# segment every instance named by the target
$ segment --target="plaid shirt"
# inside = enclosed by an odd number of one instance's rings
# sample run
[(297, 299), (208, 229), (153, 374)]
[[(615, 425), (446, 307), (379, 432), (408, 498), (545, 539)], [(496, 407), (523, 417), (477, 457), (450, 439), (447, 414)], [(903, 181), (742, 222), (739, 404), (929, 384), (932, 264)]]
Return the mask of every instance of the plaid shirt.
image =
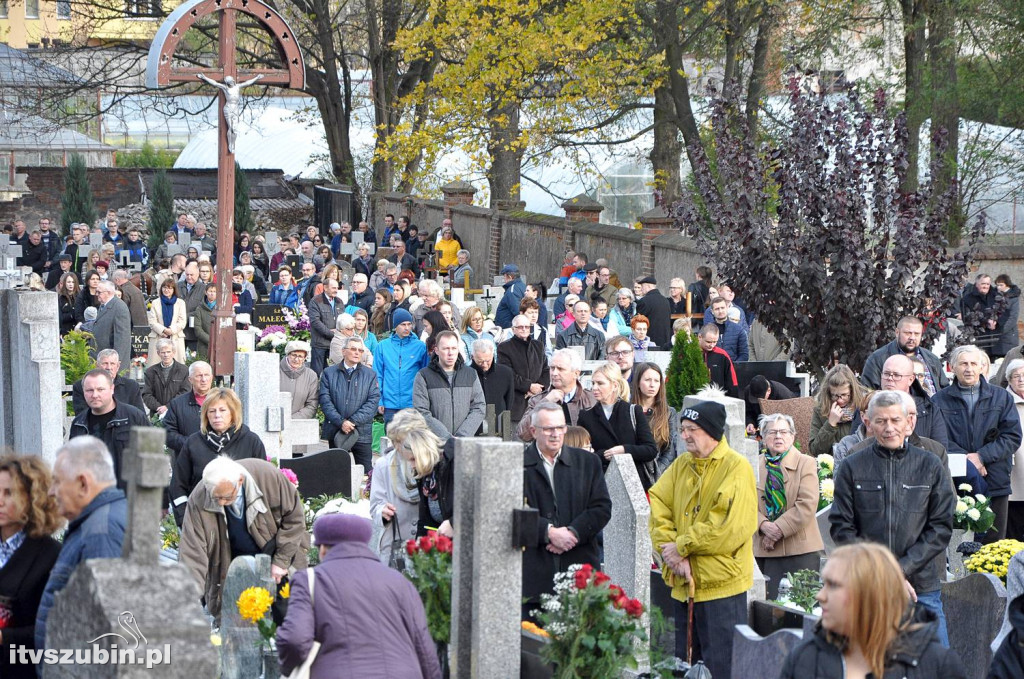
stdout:
[(23, 530), (18, 532), (5, 541), (0, 541), (0, 569), (4, 568), (17, 549), (21, 546), (25, 539), (25, 534)]

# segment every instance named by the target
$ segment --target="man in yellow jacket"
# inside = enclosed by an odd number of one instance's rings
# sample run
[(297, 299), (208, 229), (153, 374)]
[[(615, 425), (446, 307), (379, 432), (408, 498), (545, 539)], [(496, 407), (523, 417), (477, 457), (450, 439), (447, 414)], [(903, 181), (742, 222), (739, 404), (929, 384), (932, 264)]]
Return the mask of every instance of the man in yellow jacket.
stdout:
[[(747, 592), (753, 585), (753, 566), (752, 537), (757, 527), (756, 483), (753, 468), (744, 457), (729, 447), (724, 437), (726, 414), (724, 406), (714, 402), (702, 402), (682, 410), (680, 433), (688, 451), (678, 457), (649, 492), (651, 507), (650, 532), (656, 556), (662, 564), (663, 577), (672, 590), (676, 621), (686, 620), (689, 583), (692, 578), (695, 586), (693, 660), (703, 660), (713, 677), (730, 677), (734, 625), (747, 623)], [(686, 639), (683, 625), (677, 625), (676, 656), (686, 658)]]

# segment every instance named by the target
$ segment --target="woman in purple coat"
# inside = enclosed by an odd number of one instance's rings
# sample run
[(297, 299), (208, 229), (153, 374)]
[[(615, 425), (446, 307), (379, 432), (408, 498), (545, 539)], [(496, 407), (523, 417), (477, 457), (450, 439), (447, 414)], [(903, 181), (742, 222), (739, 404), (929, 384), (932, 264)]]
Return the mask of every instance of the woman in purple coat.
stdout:
[(435, 645), (430, 636), (422, 603), (414, 586), (400, 573), (383, 565), (368, 546), (372, 531), (370, 519), (348, 514), (331, 514), (318, 518), (313, 529), (315, 543), (319, 546), (321, 562), (314, 570), (314, 594), (311, 602), (307, 569), (293, 575), (287, 616), (277, 631), (277, 645), (282, 673), (287, 675), (307, 658), (315, 639), (321, 643), (320, 651), (311, 668), (311, 679), (331, 679), (344, 676), (365, 679), (440, 679), (441, 674)]

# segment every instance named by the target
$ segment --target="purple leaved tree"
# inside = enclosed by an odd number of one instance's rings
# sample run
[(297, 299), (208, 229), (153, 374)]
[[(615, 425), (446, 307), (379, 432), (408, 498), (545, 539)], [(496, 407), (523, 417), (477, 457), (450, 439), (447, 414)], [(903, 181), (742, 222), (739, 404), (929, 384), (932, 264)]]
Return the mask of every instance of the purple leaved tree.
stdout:
[(952, 249), (944, 236), (952, 213), (955, 185), (941, 195), (933, 194), (930, 181), (922, 181), (918, 192), (901, 193), (899, 188), (907, 169), (907, 131), (903, 115), (891, 116), (884, 92), (878, 92), (867, 106), (853, 88), (827, 95), (808, 92), (795, 77), (788, 83), (789, 111), (774, 139), (761, 140), (749, 130), (736, 98), (729, 95), (713, 100), (711, 120), (713, 161), (700, 147), (693, 149), (696, 190), (669, 208), (681, 233), (693, 237), (722, 280), (729, 280), (760, 320), (784, 345), (793, 349), (796, 360), (817, 373), (839, 361), (859, 370), (872, 351), (891, 340), (896, 321), (905, 314), (925, 318), (929, 340), (939, 333), (939, 320), (955, 312), (977, 241), (985, 229), (982, 217), (966, 235), (964, 248)]

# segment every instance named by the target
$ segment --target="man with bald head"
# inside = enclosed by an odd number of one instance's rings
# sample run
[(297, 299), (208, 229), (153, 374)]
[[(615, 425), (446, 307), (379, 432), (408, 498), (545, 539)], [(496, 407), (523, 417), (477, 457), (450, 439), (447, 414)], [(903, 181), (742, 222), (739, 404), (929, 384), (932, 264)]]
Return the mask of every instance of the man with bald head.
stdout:
[(371, 311), (374, 300), (374, 292), (368, 288), (368, 276), (364, 273), (357, 273), (353, 275), (351, 282), (351, 293), (348, 302), (348, 306), (358, 307), (363, 309), (369, 314)]
[(906, 355), (898, 354), (885, 359), (881, 373), (881, 386), (883, 390), (904, 392), (912, 396), (916, 406), (916, 423), (912, 433), (936, 441), (946, 448), (948, 444), (947, 427), (941, 411), (935, 406), (914, 374), (914, 363)]

